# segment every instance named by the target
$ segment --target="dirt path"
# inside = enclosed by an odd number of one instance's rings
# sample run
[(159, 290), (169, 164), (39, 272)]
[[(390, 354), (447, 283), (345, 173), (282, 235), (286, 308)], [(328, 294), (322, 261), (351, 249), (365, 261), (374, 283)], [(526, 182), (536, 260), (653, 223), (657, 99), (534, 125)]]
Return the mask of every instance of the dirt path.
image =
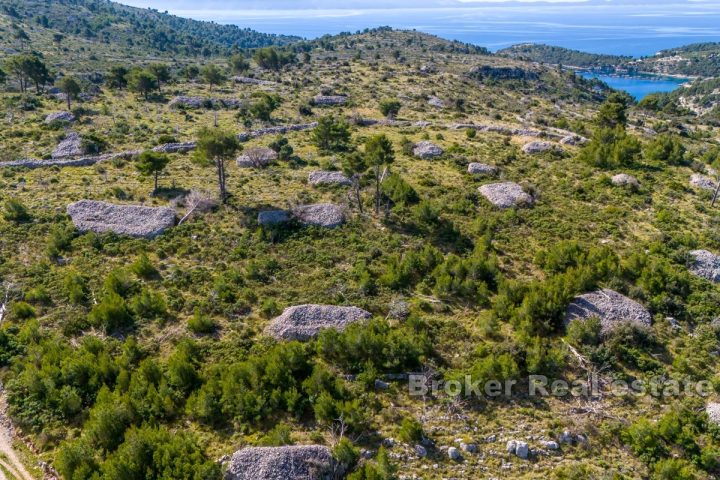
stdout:
[[(20, 460), (12, 445), (12, 433), (8, 427), (9, 421), (5, 415), (5, 399), (0, 387), (0, 480), (38, 480), (30, 474)], [(3, 470), (4, 469), (13, 476), (9, 479)]]

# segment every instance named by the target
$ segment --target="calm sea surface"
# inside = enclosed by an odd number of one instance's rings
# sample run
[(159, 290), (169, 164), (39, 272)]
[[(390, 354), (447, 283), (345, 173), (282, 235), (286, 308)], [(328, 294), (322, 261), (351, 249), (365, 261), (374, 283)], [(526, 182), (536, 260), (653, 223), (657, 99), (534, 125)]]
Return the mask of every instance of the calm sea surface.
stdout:
[(688, 79), (665, 77), (639, 76), (635, 77), (623, 76), (622, 77), (616, 76), (602, 75), (583, 72), (578, 73), (585, 78), (597, 78), (603, 81), (613, 88), (626, 91), (637, 100), (640, 100), (651, 93), (668, 92), (672, 91), (689, 81)]

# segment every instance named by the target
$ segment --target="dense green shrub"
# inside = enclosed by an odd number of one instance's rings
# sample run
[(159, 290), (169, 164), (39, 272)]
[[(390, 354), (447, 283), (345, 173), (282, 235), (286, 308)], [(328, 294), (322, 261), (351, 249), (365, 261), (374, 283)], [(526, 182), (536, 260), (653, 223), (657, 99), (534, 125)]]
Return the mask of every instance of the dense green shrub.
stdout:
[(404, 442), (410, 444), (416, 444), (421, 442), (424, 436), (422, 424), (414, 419), (406, 417), (402, 420), (398, 434), (398, 438)]
[(125, 301), (121, 296), (114, 292), (110, 292), (104, 296), (100, 302), (92, 308), (88, 316), (88, 320), (91, 325), (102, 329), (107, 333), (111, 333), (118, 329), (127, 327), (133, 325), (133, 319)]
[(29, 211), (19, 200), (13, 199), (9, 199), (4, 203), (3, 212), (3, 217), (7, 222), (20, 223), (29, 221), (31, 218)]

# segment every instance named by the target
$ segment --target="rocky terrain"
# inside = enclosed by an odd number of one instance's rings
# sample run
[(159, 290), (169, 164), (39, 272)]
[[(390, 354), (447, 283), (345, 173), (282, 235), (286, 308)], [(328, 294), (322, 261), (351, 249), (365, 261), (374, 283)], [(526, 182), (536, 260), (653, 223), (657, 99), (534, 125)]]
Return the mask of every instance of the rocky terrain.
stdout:
[[(6, 74), (0, 93), (4, 111), (0, 133), (0, 376), (7, 402), (7, 428), (0, 432), (0, 477), (66, 478), (74, 480), (157, 479), (333, 478), (364, 479), (585, 478), (710, 479), (718, 477), (717, 391), (720, 341), (718, 268), (720, 205), (713, 202), (720, 159), (717, 126), (711, 114), (692, 114), (672, 95), (639, 104), (557, 68), (420, 33), (383, 28), (304, 41), (214, 25), (198, 40), (199, 24), (103, 2), (0, 2), (0, 66)], [(708, 394), (613, 392), (617, 382), (670, 382), (710, 385)], [(12, 64), (33, 51), (43, 54), (30, 62), (39, 85), (23, 82)], [(552, 389), (555, 381), (590, 389), (577, 395)], [(88, 18), (72, 28), (63, 17), (76, 9)], [(537, 394), (530, 378), (546, 377), (548, 394)], [(77, 80), (76, 94), (64, 78)]]

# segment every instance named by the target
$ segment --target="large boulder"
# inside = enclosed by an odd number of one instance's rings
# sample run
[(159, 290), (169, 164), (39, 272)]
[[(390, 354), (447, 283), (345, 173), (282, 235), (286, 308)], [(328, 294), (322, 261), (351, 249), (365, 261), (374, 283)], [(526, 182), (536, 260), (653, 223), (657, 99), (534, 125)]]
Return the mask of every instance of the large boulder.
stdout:
[(690, 268), (690, 272), (698, 276), (716, 283), (720, 282), (720, 257), (706, 250), (695, 250), (690, 252), (690, 255), (694, 257), (694, 261)]
[(615, 175), (611, 179), (611, 183), (616, 186), (625, 186), (635, 188), (639, 188), (640, 184), (636, 177), (623, 173)]
[(522, 147), (522, 151), (526, 154), (531, 155), (542, 153), (548, 151), (558, 151), (559, 147), (550, 142), (542, 141), (534, 141), (526, 144)]
[(296, 480), (330, 480), (334, 466), (334, 461), (330, 450), (327, 446), (311, 445), (305, 446), (255, 447), (244, 448), (234, 453), (225, 474), (225, 480), (279, 480), (283, 479)]
[(496, 175), (498, 172), (498, 168), (494, 166), (481, 163), (470, 163), (467, 170), (469, 174), (478, 175)]
[(267, 334), (277, 339), (306, 341), (318, 335), (321, 330), (330, 328), (342, 331), (350, 324), (369, 319), (372, 315), (365, 310), (355, 307), (307, 304), (290, 307), (284, 310), (280, 316), (273, 319), (266, 329)]
[(652, 317), (646, 308), (637, 302), (617, 292), (607, 289), (597, 291), (577, 296), (567, 308), (565, 316), (566, 325), (575, 320), (583, 321), (595, 317), (600, 318), (603, 334), (622, 324), (631, 323), (646, 326), (651, 324)]
[(711, 402), (706, 405), (706, 412), (708, 415), (710, 422), (719, 426), (720, 426), (720, 403), (715, 403)]
[(293, 217), (301, 224), (305, 226), (316, 226), (328, 228), (335, 228), (345, 223), (345, 208), (337, 205), (324, 203), (326, 204), (316, 204), (300, 206), (295, 208), (292, 213)]
[(490, 202), (497, 207), (502, 208), (510, 208), (515, 206), (530, 205), (533, 203), (533, 198), (523, 190), (521, 186), (513, 182), (504, 182), (484, 185), (479, 188), (479, 192)]
[(574, 146), (583, 145), (588, 143), (588, 139), (584, 137), (577, 135), (567, 135), (560, 139), (559, 143), (563, 145), (567, 145)]
[(66, 136), (57, 146), (51, 155), (52, 159), (59, 159), (75, 157), (84, 155), (84, 150), (81, 136), (76, 132), (69, 132)]
[(278, 154), (273, 149), (262, 147), (247, 148), (244, 153), (237, 158), (237, 165), (241, 168), (263, 168), (269, 165), (273, 162), (278, 159)]
[(70, 123), (75, 121), (76, 119), (75, 115), (70, 112), (64, 111), (60, 111), (62, 112), (57, 112), (49, 114), (45, 119), (45, 124), (50, 124), (54, 122), (65, 122)]
[(88, 200), (82, 200), (68, 205), (67, 211), (77, 229), (83, 232), (91, 231), (96, 233), (113, 232), (117, 234), (145, 238), (153, 238), (175, 225), (175, 210), (165, 207), (150, 207), (131, 205), (118, 205), (105, 202)]
[(413, 156), (423, 159), (432, 159), (441, 156), (444, 152), (442, 148), (429, 141), (421, 141), (414, 146), (413, 151)]
[(706, 190), (713, 191), (716, 189), (716, 183), (710, 178), (704, 175), (698, 174), (693, 174), (690, 180), (690, 184), (695, 187)]
[(349, 178), (341, 172), (335, 171), (314, 171), (309, 173), (308, 178), (308, 183), (313, 186), (324, 185), (331, 185), (348, 186), (352, 184)]

